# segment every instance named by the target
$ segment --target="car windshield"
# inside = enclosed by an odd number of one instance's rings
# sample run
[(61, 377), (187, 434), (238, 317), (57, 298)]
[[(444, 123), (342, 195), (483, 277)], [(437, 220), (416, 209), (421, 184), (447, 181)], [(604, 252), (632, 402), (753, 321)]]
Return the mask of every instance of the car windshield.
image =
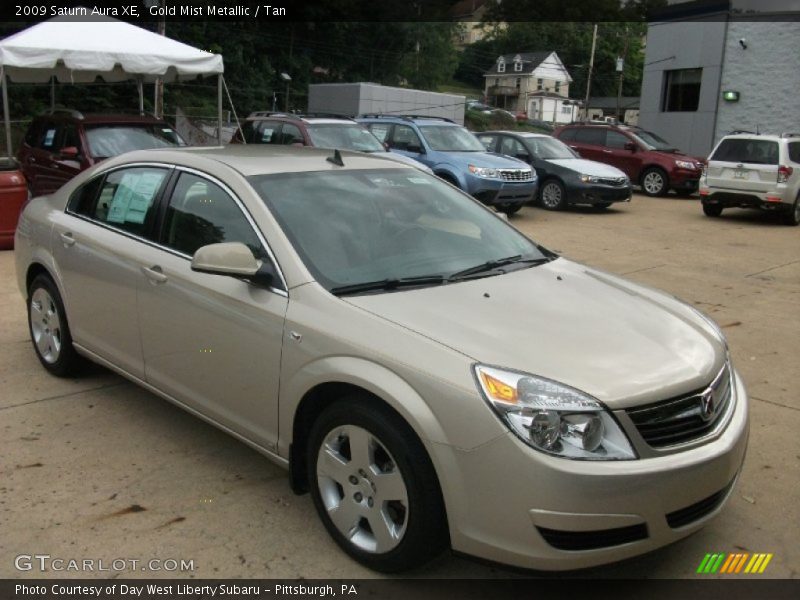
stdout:
[(629, 130), (628, 133), (632, 135), (638, 141), (648, 149), (652, 150), (671, 151), (676, 149), (673, 146), (658, 136), (648, 131), (638, 129), (636, 130)]
[(334, 148), (366, 152), (386, 152), (385, 148), (371, 132), (357, 124), (337, 123), (333, 124), (311, 124), (307, 127), (309, 136), (314, 146), (324, 148)]
[(528, 145), (532, 148), (534, 155), (538, 158), (546, 160), (551, 159), (564, 159), (577, 158), (577, 154), (565, 144), (559, 140), (549, 137), (532, 137), (527, 139)]
[(528, 267), (551, 256), (478, 203), (439, 179), (413, 169), (352, 170), (291, 173), (252, 176), (248, 179), (274, 215), (306, 266), (318, 282), (329, 290), (372, 282), (407, 280), (411, 278), (429, 277), (431, 284), (442, 283), (441, 279), (494, 261), (511, 262), (508, 266), (480, 269), (476, 276), (496, 275), (505, 270)]
[(431, 148), (436, 151), (453, 152), (485, 152), (485, 149), (479, 140), (471, 133), (463, 127), (451, 125), (420, 125), (419, 128), (423, 136)]
[(169, 126), (158, 124), (128, 124), (124, 125), (105, 125), (87, 126), (86, 135), (91, 155), (96, 158), (107, 158), (116, 156), (129, 151), (179, 146), (186, 146), (182, 138)]

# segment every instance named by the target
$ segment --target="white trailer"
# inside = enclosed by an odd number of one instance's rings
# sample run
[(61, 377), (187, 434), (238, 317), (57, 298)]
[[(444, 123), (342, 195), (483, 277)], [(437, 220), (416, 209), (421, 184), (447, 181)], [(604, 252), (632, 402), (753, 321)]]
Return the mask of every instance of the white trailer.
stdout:
[(384, 86), (373, 83), (330, 83), (330, 84), (309, 84), (308, 113), (326, 113), (352, 117), (369, 114), (416, 115), (443, 117), (463, 125), (466, 97), (461, 95), (431, 92), (419, 90)]

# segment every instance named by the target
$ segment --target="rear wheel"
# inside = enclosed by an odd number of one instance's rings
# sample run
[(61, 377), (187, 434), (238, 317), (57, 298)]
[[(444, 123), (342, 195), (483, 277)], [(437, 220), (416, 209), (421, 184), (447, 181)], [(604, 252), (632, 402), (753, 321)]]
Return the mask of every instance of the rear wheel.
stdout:
[(554, 179), (550, 179), (545, 182), (540, 189), (540, 202), (544, 209), (551, 210), (561, 210), (565, 208), (566, 204), (566, 194), (565, 189), (562, 183)]
[(381, 572), (396, 572), (421, 566), (439, 554), (447, 547), (448, 539), (445, 510), (434, 469), (424, 447), (405, 421), (367, 395), (356, 394), (331, 405), (320, 414), (312, 428), (307, 449), (308, 479), (315, 506), (327, 530), (344, 551), (364, 565)]
[(38, 275), (32, 282), (28, 292), (28, 312), (29, 330), (34, 349), (42, 365), (51, 373), (60, 377), (68, 377), (77, 374), (85, 364), (84, 360), (74, 349), (63, 303), (57, 288), (51, 279), (45, 275)]
[(641, 182), (644, 193), (649, 196), (661, 196), (666, 194), (668, 190), (668, 179), (666, 173), (660, 168), (653, 167), (644, 171), (642, 175)]
[(703, 204), (703, 211), (706, 216), (713, 217), (720, 217), (723, 211), (723, 207), (719, 205), (713, 204)]
[(504, 213), (508, 216), (511, 216), (516, 213), (522, 208), (522, 204), (507, 204), (500, 207), (500, 211)]
[(784, 221), (787, 225), (794, 226), (800, 225), (800, 196), (799, 194), (789, 211), (784, 214)]

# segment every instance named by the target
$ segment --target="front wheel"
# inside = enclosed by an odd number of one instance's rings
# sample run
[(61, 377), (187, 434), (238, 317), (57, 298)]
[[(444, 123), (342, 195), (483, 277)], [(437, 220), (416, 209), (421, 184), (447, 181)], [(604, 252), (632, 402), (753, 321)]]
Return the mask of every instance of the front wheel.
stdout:
[(446, 516), (437, 478), (425, 448), (405, 421), (371, 397), (358, 394), (332, 404), (319, 415), (312, 428), (307, 449), (308, 479), (315, 506), (327, 530), (341, 548), (356, 560), (377, 571), (398, 572), (423, 565), (443, 551), (448, 543)]
[(666, 194), (668, 190), (668, 179), (666, 173), (662, 170), (658, 168), (648, 168), (642, 175), (641, 182), (644, 193), (649, 196), (661, 196)]
[(504, 213), (509, 217), (515, 214), (522, 208), (523, 204), (507, 204), (500, 207), (500, 211)]
[(703, 204), (703, 211), (706, 216), (713, 217), (720, 217), (724, 208), (720, 205), (714, 204)]
[(540, 201), (542, 206), (548, 210), (561, 210), (565, 208), (566, 204), (566, 194), (564, 186), (557, 180), (552, 179), (545, 182), (540, 189)]
[(48, 276), (38, 275), (32, 282), (28, 292), (28, 318), (30, 335), (37, 356), (43, 366), (51, 373), (60, 377), (68, 377), (77, 374), (85, 362), (74, 348), (62, 300), (57, 287)]

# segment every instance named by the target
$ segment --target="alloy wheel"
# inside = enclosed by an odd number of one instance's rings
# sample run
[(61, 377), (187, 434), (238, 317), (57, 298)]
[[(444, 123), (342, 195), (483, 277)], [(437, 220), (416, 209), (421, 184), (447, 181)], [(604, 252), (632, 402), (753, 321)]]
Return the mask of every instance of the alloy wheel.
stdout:
[(403, 540), (408, 522), (408, 493), (405, 481), (393, 457), (377, 437), (365, 429), (354, 425), (338, 426), (328, 433), (318, 451), (317, 464), (317, 480), (321, 498), (330, 520), (342, 535), (357, 548), (365, 552), (381, 554), (391, 551)]
[(554, 182), (550, 182), (545, 184), (542, 190), (542, 203), (548, 208), (557, 208), (560, 204), (562, 200), (562, 191), (560, 186)]
[(52, 364), (58, 361), (62, 347), (62, 337), (61, 326), (57, 308), (54, 300), (47, 290), (40, 287), (34, 291), (31, 300), (31, 329), (34, 342), (41, 357), (48, 363)]
[(662, 175), (655, 171), (646, 174), (643, 180), (643, 186), (648, 193), (654, 195), (660, 194), (662, 192), (664, 185), (664, 180)]

